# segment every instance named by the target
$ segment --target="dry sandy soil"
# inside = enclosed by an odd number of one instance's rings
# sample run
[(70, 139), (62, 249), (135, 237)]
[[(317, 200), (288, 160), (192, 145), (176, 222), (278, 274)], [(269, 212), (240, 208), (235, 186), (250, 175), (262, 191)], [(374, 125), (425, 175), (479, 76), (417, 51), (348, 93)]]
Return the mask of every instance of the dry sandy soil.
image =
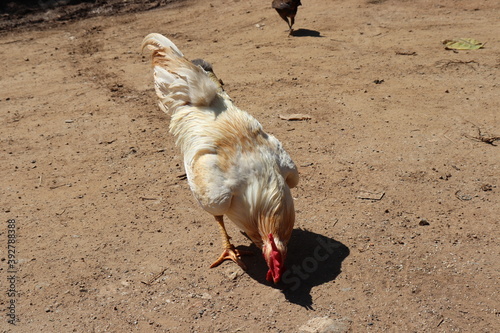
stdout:
[[(497, 1), (303, 0), (296, 21), (296, 37), (287, 37), (286, 25), (270, 6), (271, 0), (191, 0), (154, 3), (137, 1), (80, 4), (34, 13), (2, 14), (0, 27), (1, 188), (0, 263), (1, 332), (493, 332), (499, 330), (499, 284), (500, 142), (494, 139), (500, 135), (500, 6)], [(141, 40), (152, 31), (169, 36), (188, 57), (209, 60), (237, 105), (259, 119), (267, 131), (280, 138), (300, 169), (301, 183), (293, 191), (297, 213), (296, 229), (292, 237), (287, 262), (290, 271), (281, 285), (274, 286), (265, 281), (266, 266), (258, 250), (228, 222), (228, 230), (235, 244), (255, 252), (255, 256), (244, 258), (249, 268), (246, 273), (230, 261), (214, 269), (207, 268), (222, 250), (214, 218), (198, 206), (182, 176), (182, 159), (168, 131), (169, 117), (157, 108), (149, 59), (140, 53)], [(446, 50), (440, 41), (460, 36), (487, 42), (482, 50), (457, 52)], [(306, 113), (311, 120), (285, 121), (279, 115)]]

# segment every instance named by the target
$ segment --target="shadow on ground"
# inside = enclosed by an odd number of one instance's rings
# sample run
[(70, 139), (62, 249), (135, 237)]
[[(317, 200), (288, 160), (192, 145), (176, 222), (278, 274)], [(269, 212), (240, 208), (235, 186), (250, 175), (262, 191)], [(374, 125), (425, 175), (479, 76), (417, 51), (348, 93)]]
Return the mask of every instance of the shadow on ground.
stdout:
[(5, 1), (0, 1), (0, 32), (4, 30), (8, 31), (18, 27), (36, 25), (40, 27), (49, 27), (57, 22), (62, 23), (72, 20), (79, 20), (91, 17), (102, 16), (116, 16), (120, 14), (146, 11), (169, 5), (175, 3), (179, 3), (185, 0), (107, 0), (103, 1), (99, 0), (7, 0)]
[[(311, 310), (313, 304), (310, 292), (312, 288), (334, 280), (340, 273), (343, 260), (348, 256), (350, 252), (347, 246), (333, 239), (307, 230), (299, 229), (294, 229), (289, 244), (288, 253), (286, 264), (288, 268), (284, 274), (280, 283), (275, 285), (265, 280), (265, 278), (268, 268), (261, 254), (254, 256), (246, 257), (245, 262), (248, 268), (247, 273), (250, 277), (262, 284), (281, 289), (287, 300), (292, 303), (300, 305)], [(243, 250), (251, 250), (257, 252), (261, 252), (253, 244), (249, 247), (240, 246), (239, 248)]]
[(315, 30), (305, 29), (300, 28), (302, 29), (293, 30), (292, 36), (297, 37), (323, 37), (325, 36), (321, 36), (320, 32)]

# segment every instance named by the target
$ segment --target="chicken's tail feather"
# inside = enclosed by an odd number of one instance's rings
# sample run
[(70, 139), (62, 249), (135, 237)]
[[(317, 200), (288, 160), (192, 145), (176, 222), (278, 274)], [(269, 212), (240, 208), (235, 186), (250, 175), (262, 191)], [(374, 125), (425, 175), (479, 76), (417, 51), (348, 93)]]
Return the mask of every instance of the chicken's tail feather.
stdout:
[(151, 50), (160, 49), (166, 48), (169, 47), (180, 57), (181, 57), (185, 56), (183, 54), (171, 40), (160, 34), (156, 33), (152, 33), (147, 35), (144, 39), (142, 43), (142, 50), (147, 47)]
[(219, 87), (208, 75), (206, 71), (187, 60), (177, 46), (167, 38), (157, 33), (153, 33), (146, 36), (142, 44), (142, 49), (148, 48), (152, 53), (152, 62), (154, 69), (155, 90), (160, 100), (160, 107), (165, 111), (172, 110), (174, 113), (176, 108), (185, 105), (190, 105), (200, 107), (209, 106), (217, 94)]

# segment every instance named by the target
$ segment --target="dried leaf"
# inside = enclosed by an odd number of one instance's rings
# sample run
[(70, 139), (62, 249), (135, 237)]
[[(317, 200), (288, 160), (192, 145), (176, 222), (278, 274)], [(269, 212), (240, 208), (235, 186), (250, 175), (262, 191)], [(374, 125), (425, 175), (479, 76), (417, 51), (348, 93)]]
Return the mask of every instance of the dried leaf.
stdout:
[(480, 42), (474, 39), (468, 38), (460, 38), (456, 39), (450, 40), (445, 40), (442, 42), (445, 46), (446, 49), (455, 50), (474, 50), (479, 49), (484, 47), (485, 43)]
[(283, 120), (293, 121), (310, 120), (311, 118), (311, 116), (304, 114), (291, 114), (289, 115), (279, 115), (279, 118)]

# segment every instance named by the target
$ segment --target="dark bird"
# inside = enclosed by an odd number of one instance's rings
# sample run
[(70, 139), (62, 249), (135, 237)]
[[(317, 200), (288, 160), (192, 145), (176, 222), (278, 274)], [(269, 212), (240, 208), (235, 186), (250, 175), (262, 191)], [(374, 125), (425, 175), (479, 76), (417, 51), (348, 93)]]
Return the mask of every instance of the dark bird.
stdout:
[(224, 84), (223, 81), (216, 76), (213, 70), (213, 68), (211, 64), (203, 59), (199, 59), (199, 58), (191, 61), (193, 64), (198, 66), (205, 70), (207, 73), (214, 81), (219, 83), (221, 88), (222, 88)]
[[(288, 25), (290, 30), (288, 35), (293, 35), (293, 29), (292, 29), (297, 11), (298, 8), (301, 4), (300, 0), (273, 0), (272, 6), (278, 13), (282, 19), (286, 21)], [(287, 19), (290, 18), (290, 21)]]

